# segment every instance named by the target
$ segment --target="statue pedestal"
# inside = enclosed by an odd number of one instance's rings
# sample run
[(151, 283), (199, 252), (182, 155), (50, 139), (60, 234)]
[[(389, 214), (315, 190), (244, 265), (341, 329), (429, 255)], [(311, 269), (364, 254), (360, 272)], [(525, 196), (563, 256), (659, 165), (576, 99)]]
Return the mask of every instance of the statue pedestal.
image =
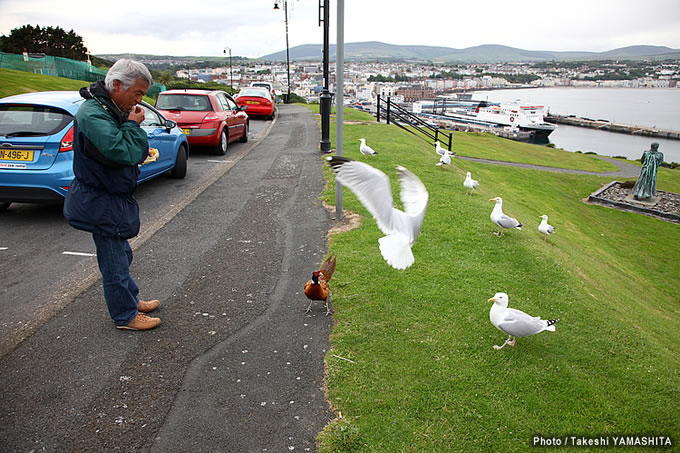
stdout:
[(629, 194), (624, 200), (626, 202), (639, 204), (648, 207), (652, 207), (656, 205), (659, 201), (661, 197), (655, 197), (636, 199), (633, 194)]
[(618, 181), (614, 181), (603, 186), (587, 198), (586, 202), (597, 204), (618, 209), (624, 211), (634, 212), (647, 215), (675, 223), (680, 224), (680, 194), (658, 190), (656, 196), (648, 199), (635, 200), (629, 187)]

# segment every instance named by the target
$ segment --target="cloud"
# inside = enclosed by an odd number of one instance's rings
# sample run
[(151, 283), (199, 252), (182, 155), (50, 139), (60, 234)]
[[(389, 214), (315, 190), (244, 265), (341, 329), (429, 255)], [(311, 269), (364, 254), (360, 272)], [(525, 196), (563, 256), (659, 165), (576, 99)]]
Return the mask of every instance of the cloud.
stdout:
[[(571, 0), (567, 3), (550, 1), (540, 4), (487, 0), (482, 3), (445, 0), (425, 0), (416, 5), (411, 0), (350, 0), (345, 2), (345, 42), (378, 41), (400, 45), (414, 44), (463, 48), (486, 44), (500, 44), (530, 50), (577, 51), (602, 51), (635, 44), (664, 45), (680, 49), (680, 2), (674, 0), (601, 0)], [(145, 53), (179, 55), (219, 55), (226, 45), (231, 47), (233, 55), (257, 57), (285, 49), (285, 26), (283, 10), (273, 11), (273, 0), (243, 1), (203, 0), (199, 3), (188, 3), (183, 0), (121, 0), (104, 6), (105, 12), (96, 11), (90, 0), (62, 0), (57, 4), (47, 0), (0, 0), (3, 13), (0, 17), (0, 34), (8, 34), (12, 29), (27, 24), (58, 25), (67, 30), (72, 29), (84, 38), (86, 45), (94, 53)], [(318, 22), (318, 2), (314, 0), (288, 0), (289, 46), (323, 43), (323, 31)], [(336, 43), (336, 2), (331, 0), (330, 41)]]

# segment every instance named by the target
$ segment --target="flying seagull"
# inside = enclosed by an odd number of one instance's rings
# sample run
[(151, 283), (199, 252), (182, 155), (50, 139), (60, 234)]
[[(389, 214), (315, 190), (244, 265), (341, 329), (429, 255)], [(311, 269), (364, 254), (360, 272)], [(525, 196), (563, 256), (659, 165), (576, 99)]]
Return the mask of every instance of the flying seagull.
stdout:
[(538, 227), (539, 232), (541, 232), (544, 236), (544, 241), (546, 240), (548, 235), (549, 235), (555, 232), (554, 227), (548, 224), (548, 217), (547, 215), (543, 215), (541, 216), (542, 220), (539, 226)]
[(493, 223), (499, 227), (499, 231), (495, 234), (499, 237), (502, 236), (504, 229), (514, 228), (521, 229), (523, 225), (517, 220), (504, 214), (502, 210), (502, 197), (496, 197), (488, 201), (495, 201), (495, 205), (490, 217)]
[(403, 270), (411, 266), (415, 260), (411, 248), (419, 233), (423, 222), (429, 195), (419, 178), (402, 166), (396, 166), (401, 188), (400, 197), (404, 207), (404, 211), (394, 208), (389, 178), (381, 171), (365, 163), (341, 157), (326, 157), (335, 174), (338, 181), (352, 190), (360, 201), (373, 216), (379, 228), (386, 235), (378, 240), (382, 256), (392, 268)]
[(560, 319), (543, 320), (539, 317), (533, 317), (519, 310), (508, 307), (508, 294), (500, 292), (487, 301), (494, 302), (489, 312), (490, 322), (497, 328), (510, 336), (502, 346), (494, 345), (494, 349), (499, 350), (507, 345), (514, 346), (517, 338), (525, 337), (545, 331), (556, 331), (554, 324)]
[(463, 184), (466, 189), (470, 192), (465, 192), (471, 195), (473, 190), (479, 186), (479, 182), (477, 180), (473, 180), (471, 176), (471, 172), (467, 172), (465, 180)]
[(377, 155), (377, 152), (370, 147), (371, 146), (366, 145), (365, 140), (366, 139), (362, 138), (360, 140), (361, 143), (360, 148), (360, 152), (365, 155)]

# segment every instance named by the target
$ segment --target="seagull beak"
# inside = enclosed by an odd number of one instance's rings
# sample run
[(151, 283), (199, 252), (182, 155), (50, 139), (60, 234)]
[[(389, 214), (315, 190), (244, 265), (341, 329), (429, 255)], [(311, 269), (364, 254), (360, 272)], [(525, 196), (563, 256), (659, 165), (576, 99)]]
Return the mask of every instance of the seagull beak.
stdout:
[(495, 201), (495, 199), (490, 199), (487, 201)]
[(488, 302), (495, 302), (496, 300), (496, 299), (492, 297), (493, 298), (488, 299)]

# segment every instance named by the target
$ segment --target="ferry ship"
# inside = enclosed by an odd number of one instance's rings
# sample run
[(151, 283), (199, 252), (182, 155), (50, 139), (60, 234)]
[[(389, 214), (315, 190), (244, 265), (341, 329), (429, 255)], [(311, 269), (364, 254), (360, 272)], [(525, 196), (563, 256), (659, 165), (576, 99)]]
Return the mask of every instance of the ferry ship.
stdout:
[(475, 101), (467, 99), (452, 100), (433, 100), (416, 101), (413, 105), (413, 112), (420, 115), (436, 116), (443, 120), (449, 120), (455, 123), (472, 124), (483, 126), (493, 129), (501, 129), (505, 131), (516, 131), (528, 134), (533, 138), (547, 138), (557, 126), (544, 120), (544, 106), (534, 105), (524, 105), (520, 103), (497, 103), (485, 101)]
[(544, 106), (536, 105), (525, 105), (517, 103), (507, 104), (503, 103), (497, 104), (490, 104), (485, 101), (481, 101), (475, 111), (477, 120), (484, 121), (497, 124), (504, 127), (508, 126), (512, 128), (516, 128), (522, 131), (533, 133), (536, 138), (548, 137), (554, 131), (557, 126), (544, 121)]

